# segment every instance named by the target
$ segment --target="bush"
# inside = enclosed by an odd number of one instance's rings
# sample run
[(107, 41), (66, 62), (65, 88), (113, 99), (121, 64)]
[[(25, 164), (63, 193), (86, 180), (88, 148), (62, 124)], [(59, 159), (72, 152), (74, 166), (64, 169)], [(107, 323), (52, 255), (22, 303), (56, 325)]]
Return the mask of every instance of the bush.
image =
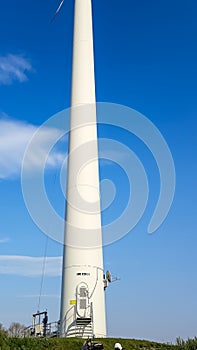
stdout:
[(196, 350), (197, 348), (197, 337), (196, 337), (193, 339), (189, 338), (185, 341), (180, 338), (177, 338), (176, 341), (177, 346), (179, 350)]

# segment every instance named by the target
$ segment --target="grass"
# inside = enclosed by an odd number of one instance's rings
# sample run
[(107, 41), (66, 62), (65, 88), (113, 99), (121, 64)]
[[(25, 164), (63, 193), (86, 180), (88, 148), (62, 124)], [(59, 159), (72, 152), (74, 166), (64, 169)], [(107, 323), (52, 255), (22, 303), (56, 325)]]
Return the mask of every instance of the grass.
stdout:
[[(49, 339), (27, 338), (15, 338), (1, 337), (0, 335), (0, 350), (81, 350), (84, 340), (76, 338), (57, 338)], [(178, 346), (147, 341), (145, 340), (124, 339), (112, 338), (106, 338), (104, 339), (96, 339), (96, 341), (101, 342), (104, 346), (104, 350), (113, 350), (115, 342), (120, 342), (123, 347), (127, 350), (175, 350), (172, 348), (180, 349)]]

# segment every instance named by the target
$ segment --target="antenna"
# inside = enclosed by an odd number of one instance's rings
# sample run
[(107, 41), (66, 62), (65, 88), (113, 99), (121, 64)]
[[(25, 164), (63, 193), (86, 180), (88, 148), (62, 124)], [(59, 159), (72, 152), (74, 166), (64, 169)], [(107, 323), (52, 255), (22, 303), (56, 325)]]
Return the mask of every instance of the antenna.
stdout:
[(59, 5), (56, 11), (51, 19), (51, 23), (52, 22), (54, 21), (62, 6), (65, 0), (62, 0)]
[(121, 277), (114, 276), (116, 277), (113, 276), (109, 270), (107, 270), (106, 273), (106, 281), (110, 283), (114, 282), (121, 279), (119, 278)]
[(107, 270), (106, 273), (106, 277), (107, 281), (111, 283), (112, 282), (112, 278), (111, 274), (109, 270)]

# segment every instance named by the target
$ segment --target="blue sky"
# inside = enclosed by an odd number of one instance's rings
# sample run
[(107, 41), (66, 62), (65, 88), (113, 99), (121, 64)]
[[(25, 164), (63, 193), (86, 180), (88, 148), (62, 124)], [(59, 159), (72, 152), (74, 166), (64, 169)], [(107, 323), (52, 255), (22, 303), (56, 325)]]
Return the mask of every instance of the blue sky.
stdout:
[[(99, 135), (109, 137), (123, 142), (137, 154), (144, 166), (149, 180), (150, 195), (147, 207), (142, 218), (136, 227), (123, 238), (104, 248), (105, 268), (122, 279), (111, 285), (106, 292), (108, 336), (139, 338), (163, 341), (174, 341), (179, 336), (183, 338), (196, 336), (197, 310), (197, 285), (196, 268), (197, 264), (196, 207), (196, 129), (197, 33), (196, 17), (197, 5), (195, 0), (136, 1), (130, 0), (93, 0), (95, 51), (95, 66), (97, 101), (121, 104), (135, 109), (151, 120), (163, 135), (172, 153), (176, 170), (176, 192), (170, 212), (161, 227), (152, 235), (147, 234), (147, 227), (156, 203), (159, 189), (158, 171), (151, 156), (144, 145), (127, 133), (112, 127), (99, 128)], [(1, 3), (0, 20), (0, 216), (0, 322), (7, 327), (13, 321), (18, 321), (27, 325), (31, 323), (31, 315), (37, 310), (46, 237), (31, 220), (23, 200), (20, 178), (21, 163), (25, 147), (35, 129), (54, 114), (69, 106), (71, 73), (73, 1), (67, 0), (55, 22), (50, 25), (50, 20), (58, 4), (55, 0), (32, 1), (15, 0)], [(40, 307), (48, 310), (50, 321), (59, 319), (62, 245), (52, 240), (48, 240), (46, 268)], [(120, 196), (110, 208), (103, 213), (103, 223), (108, 222), (120, 211), (127, 199), (127, 190), (124, 174), (112, 164), (100, 163), (101, 178), (109, 178), (115, 182)], [(49, 197), (57, 211), (64, 215), (64, 199), (57, 180), (60, 157), (57, 151), (51, 154), (45, 179)]]

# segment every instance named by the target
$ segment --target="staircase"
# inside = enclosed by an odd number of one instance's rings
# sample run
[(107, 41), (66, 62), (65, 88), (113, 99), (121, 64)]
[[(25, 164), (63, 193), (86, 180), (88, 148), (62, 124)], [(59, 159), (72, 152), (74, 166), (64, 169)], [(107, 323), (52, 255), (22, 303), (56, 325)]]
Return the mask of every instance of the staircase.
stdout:
[(88, 337), (92, 338), (93, 336), (93, 326), (92, 319), (91, 317), (83, 318), (82, 319), (81, 317), (76, 319), (75, 336), (77, 337), (88, 338)]
[(67, 331), (66, 336), (69, 337), (90, 338), (92, 338), (94, 334), (93, 325), (93, 319), (92, 304), (90, 304), (90, 309), (89, 316), (87, 317), (79, 317), (77, 314), (74, 321), (72, 325)]

